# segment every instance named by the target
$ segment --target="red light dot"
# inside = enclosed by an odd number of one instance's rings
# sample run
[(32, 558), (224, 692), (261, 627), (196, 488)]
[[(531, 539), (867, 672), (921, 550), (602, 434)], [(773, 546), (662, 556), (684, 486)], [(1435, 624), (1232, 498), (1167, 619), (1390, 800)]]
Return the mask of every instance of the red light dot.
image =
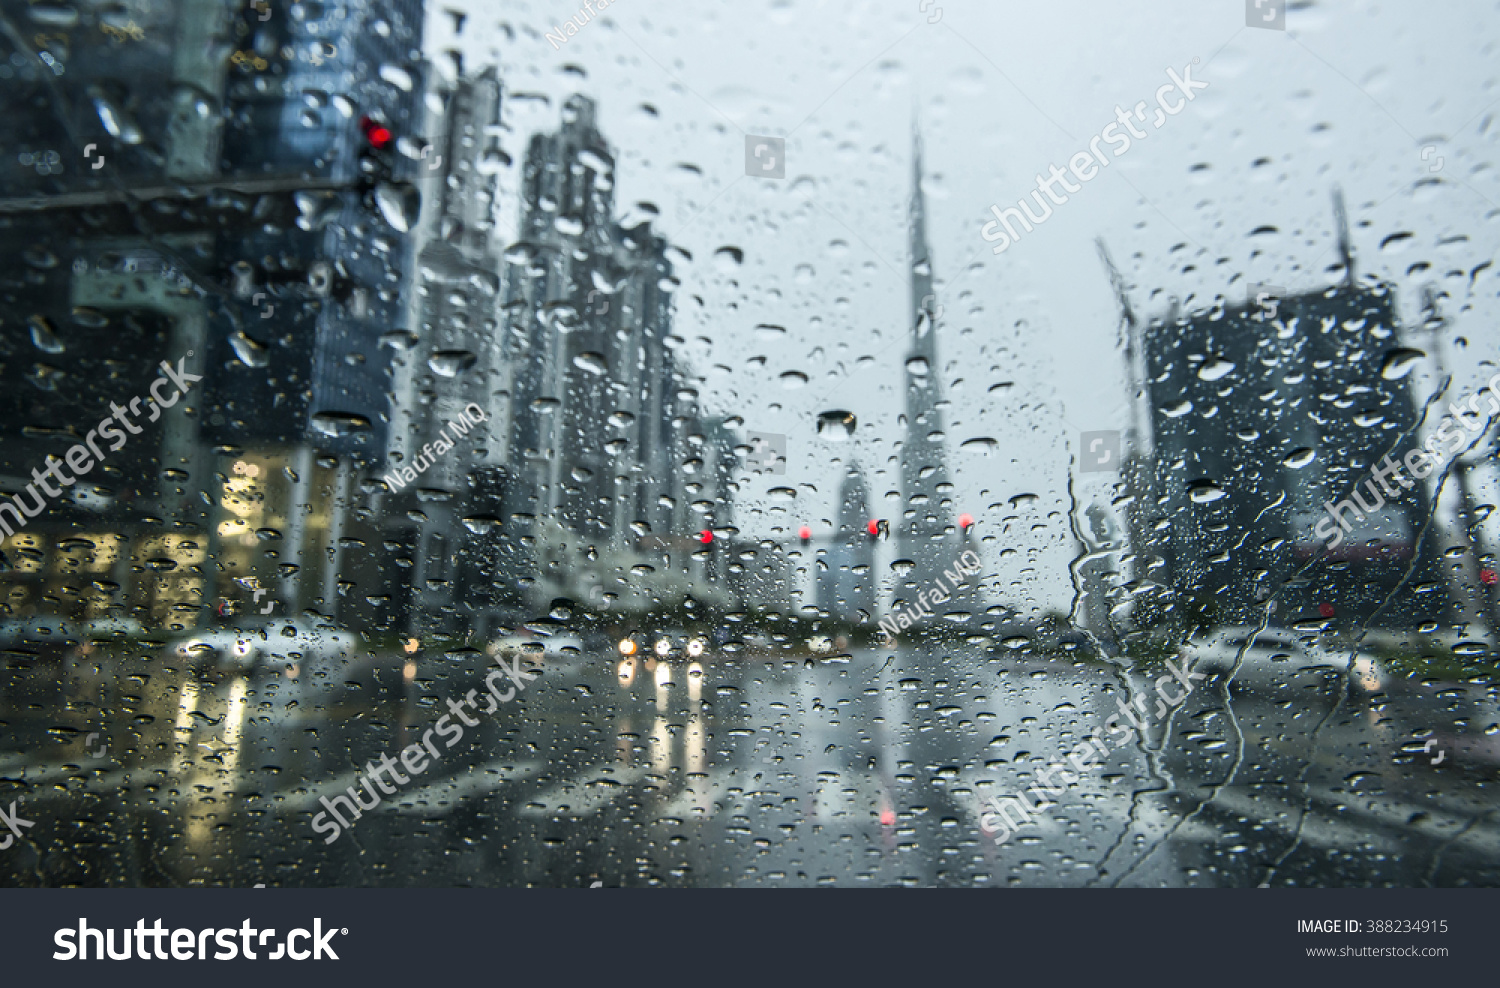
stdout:
[(1487, 585), (1491, 585), (1495, 583), (1497, 579), (1497, 575), (1495, 571), (1490, 569), (1482, 569), (1480, 575), (1481, 581)]
[(384, 148), (389, 145), (392, 139), (392, 133), (387, 129), (378, 125), (372, 127), (368, 132), (368, 138), (371, 144), (377, 148)]
[(974, 522), (974, 519), (972, 515), (965, 513), (960, 515), (958, 521), (962, 529), (966, 530), (973, 526)]
[(880, 524), (878, 519), (871, 519), (867, 525), (867, 531), (869, 535), (874, 536), (879, 535)]
[(1318, 605), (1319, 614), (1324, 618), (1332, 618), (1336, 612), (1334, 608), (1331, 604), (1323, 603)]
[(714, 537), (711, 530), (706, 529), (701, 531), (699, 538), (700, 542), (707, 544), (712, 542)]
[(810, 539), (812, 533), (809, 526), (804, 525), (799, 528), (798, 534), (799, 538), (805, 541)]
[(896, 821), (896, 815), (892, 809), (886, 808), (881, 811), (880, 818), (881, 824), (885, 826), (893, 826)]

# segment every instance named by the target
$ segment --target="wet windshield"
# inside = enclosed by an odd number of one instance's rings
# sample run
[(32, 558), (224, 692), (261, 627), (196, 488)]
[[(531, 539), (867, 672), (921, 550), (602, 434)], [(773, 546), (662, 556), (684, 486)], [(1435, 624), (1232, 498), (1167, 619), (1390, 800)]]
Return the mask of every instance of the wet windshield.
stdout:
[(1500, 762), (1496, 304), (1492, 14), (1348, 10), (1315, 4), (1152, 15), (1101, 9), (1059, 33), (1044, 11), (954, 2), (473, 4), (397, 0), (0, 2), (0, 252), (0, 694), (6, 879), (16, 885), (1050, 886), (1489, 885), (1500, 879), (1492, 779)]

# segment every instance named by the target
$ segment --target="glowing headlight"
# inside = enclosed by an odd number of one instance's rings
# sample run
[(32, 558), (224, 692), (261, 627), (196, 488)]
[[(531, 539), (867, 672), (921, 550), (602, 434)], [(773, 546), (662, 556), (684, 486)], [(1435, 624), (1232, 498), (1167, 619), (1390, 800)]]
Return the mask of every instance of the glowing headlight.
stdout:
[(247, 656), (252, 652), (252, 647), (249, 642), (241, 640), (237, 640), (233, 648), (234, 653), (238, 656), (243, 657)]
[(694, 638), (687, 643), (686, 650), (688, 655), (694, 657), (700, 656), (704, 650), (705, 644), (703, 640), (698, 638)]
[(671, 644), (668, 639), (662, 638), (655, 643), (654, 650), (658, 656), (667, 656), (671, 650)]
[(629, 656), (634, 654), (637, 650), (637, 646), (634, 640), (626, 638), (620, 641), (618, 645), (619, 652), (623, 655)]

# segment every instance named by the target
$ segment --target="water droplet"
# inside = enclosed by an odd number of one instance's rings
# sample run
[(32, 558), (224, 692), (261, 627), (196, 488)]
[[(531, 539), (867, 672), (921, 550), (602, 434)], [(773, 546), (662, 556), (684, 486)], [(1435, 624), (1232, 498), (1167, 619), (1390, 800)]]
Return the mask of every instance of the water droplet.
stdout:
[(582, 148), (577, 153), (576, 157), (578, 162), (586, 168), (591, 170), (597, 174), (606, 177), (612, 175), (613, 165), (592, 148)]
[(100, 310), (89, 307), (79, 306), (72, 309), (72, 316), (73, 322), (80, 326), (97, 329), (107, 327), (109, 320)]
[(1187, 414), (1192, 411), (1193, 406), (1190, 400), (1185, 399), (1173, 405), (1162, 407), (1162, 413), (1167, 418), (1176, 418)]
[(602, 376), (608, 373), (608, 368), (605, 357), (598, 353), (590, 351), (580, 353), (574, 356), (573, 361), (574, 366), (591, 374)]
[(758, 324), (755, 328), (755, 332), (756, 336), (764, 340), (778, 340), (784, 337), (786, 333), (785, 327), (771, 324)]
[(39, 244), (27, 246), (22, 252), (22, 259), (29, 265), (40, 270), (50, 270), (56, 268), (60, 262), (58, 256), (52, 251)]
[(404, 183), (381, 182), (377, 187), (375, 193), (376, 203), (382, 215), (390, 226), (399, 232), (408, 232), (415, 224), (420, 211), (421, 203), (420, 194), (414, 186)]
[(229, 337), (230, 344), (237, 358), (248, 367), (257, 368), (266, 366), (270, 363), (269, 349), (264, 345), (252, 339), (241, 332), (237, 332)]
[(1226, 496), (1226, 492), (1213, 481), (1208, 479), (1201, 479), (1190, 484), (1188, 490), (1190, 500), (1194, 503), (1202, 504), (1214, 502)]
[(411, 74), (405, 69), (396, 65), (385, 63), (380, 66), (379, 73), (381, 79), (395, 86), (404, 92), (411, 92), (414, 84)]
[(803, 387), (808, 381), (807, 375), (797, 371), (789, 371), (780, 375), (780, 380), (783, 388), (787, 390), (794, 390)]
[(1236, 365), (1232, 362), (1216, 358), (1209, 361), (1199, 368), (1197, 375), (1201, 380), (1212, 382), (1219, 380), (1227, 375), (1235, 369)]
[(908, 373), (917, 377), (925, 377), (929, 373), (930, 367), (929, 363), (926, 358), (920, 356), (916, 356), (907, 360), (905, 367)]
[(43, 3), (36, 3), (28, 9), (28, 17), (35, 23), (51, 27), (64, 28), (71, 28), (76, 27), (79, 21), (79, 12), (74, 7), (66, 5)]
[(1409, 348), (1396, 348), (1387, 353), (1383, 361), (1380, 372), (1382, 378), (1386, 380), (1399, 380), (1405, 377), (1420, 359), (1426, 356), (1425, 352), (1417, 349)]
[(795, 489), (788, 487), (778, 487), (770, 489), (767, 493), (769, 498), (774, 501), (785, 502), (796, 499), (797, 493)]
[(722, 273), (729, 273), (742, 264), (744, 255), (742, 250), (736, 247), (724, 246), (716, 250), (713, 256), (716, 268)]
[(476, 170), (482, 176), (490, 177), (498, 174), (507, 166), (511, 164), (511, 158), (501, 149), (492, 149), (485, 152), (477, 163)]
[(102, 125), (111, 136), (128, 145), (136, 145), (142, 143), (143, 135), (133, 118), (127, 114), (111, 99), (101, 93), (93, 94), (93, 103)]
[(1311, 463), (1315, 457), (1316, 451), (1309, 447), (1300, 447), (1291, 453), (1282, 461), (1285, 466), (1294, 469), (1299, 469)]
[(410, 350), (418, 341), (417, 335), (409, 330), (391, 330), (381, 335), (379, 342), (384, 346), (388, 346), (401, 351)]
[(462, 522), (467, 529), (476, 534), (488, 534), (500, 526), (501, 522), (499, 518), (491, 515), (473, 515), (462, 518)]
[(820, 414), (817, 420), (816, 430), (818, 435), (827, 441), (844, 441), (849, 439), (853, 436), (857, 423), (856, 417), (852, 413), (842, 410), (830, 410)]
[(329, 192), (301, 190), (293, 194), (293, 200), (300, 214), (296, 222), (298, 228), (307, 231), (317, 230), (324, 226), (336, 216), (340, 203), (338, 197)]
[(443, 377), (453, 378), (473, 367), (477, 361), (477, 355), (470, 351), (464, 350), (443, 350), (433, 352), (427, 362), (430, 369), (436, 374)]
[(31, 315), (28, 320), (32, 343), (40, 350), (49, 354), (58, 354), (65, 351), (65, 345), (58, 339), (52, 326), (45, 317), (38, 315)]
[(345, 436), (357, 433), (368, 433), (371, 429), (371, 422), (367, 418), (353, 413), (333, 412), (321, 412), (312, 416), (311, 423), (314, 429), (323, 435), (331, 437)]
[(959, 448), (969, 450), (988, 457), (998, 451), (998, 442), (992, 437), (975, 437), (961, 443)]

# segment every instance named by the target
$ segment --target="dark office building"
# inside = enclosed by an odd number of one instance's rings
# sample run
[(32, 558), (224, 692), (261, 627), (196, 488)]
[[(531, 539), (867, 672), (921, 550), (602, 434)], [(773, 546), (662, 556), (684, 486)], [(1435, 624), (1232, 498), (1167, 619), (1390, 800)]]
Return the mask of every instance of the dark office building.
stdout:
[(9, 614), (95, 617), (127, 607), (168, 628), (196, 620), (206, 580), (196, 566), (205, 558), (208, 511), (195, 495), (207, 467), (196, 433), (201, 384), (171, 407), (148, 412), (148, 389), (166, 359), (189, 375), (201, 374), (208, 319), (203, 266), (211, 251), (214, 207), (204, 200), (186, 207), (182, 192), (214, 172), (217, 161), (222, 70), (202, 46), (182, 42), (217, 32), (225, 18), (219, 5), (182, 0), (103, 8), (39, 5), (11, 8), (18, 29), (0, 39), (0, 102), (7, 118), (6, 165), (0, 169), (0, 301), (8, 331), (0, 335), (0, 403), (16, 427), (0, 438), (0, 494), (16, 494), (32, 481), (32, 472), (83, 439), (112, 408), (142, 401), (135, 433), (52, 499), (47, 510), (6, 542), (5, 609)]
[[(17, 167), (0, 169), (0, 224), (12, 262), (0, 298), (17, 320), (0, 373), (19, 419), (47, 427), (0, 439), (1, 473), (17, 479), (83, 434), (102, 406), (144, 394), (164, 358), (203, 380), (88, 480), (97, 486), (36, 522), (29, 551), (43, 561), (14, 580), (56, 583), (49, 608), (94, 613), (101, 604), (73, 592), (51, 543), (82, 530), (97, 548), (85, 571), (115, 573), (112, 605), (141, 606), (152, 621), (192, 623), (226, 594), (229, 580), (253, 581), (253, 570), (298, 572), (275, 586), (287, 611), (332, 598), (338, 563), (321, 550), (339, 545), (352, 477), (348, 456), (316, 462), (320, 453), (379, 458), (390, 387), (380, 335), (403, 324), (403, 281), (410, 267), (406, 234), (421, 204), (406, 176), (419, 167), (421, 5), (269, 4), (234, 9), (200, 0), (167, 0), (120, 7), (31, 6), (23, 33), (0, 40), (0, 101), (11, 109)], [(256, 533), (286, 540), (271, 549)]]
[[(1137, 571), (1169, 589), (1176, 606), (1222, 625), (1258, 621), (1257, 603), (1280, 588), (1274, 620), (1282, 624), (1328, 619), (1347, 628), (1371, 618), (1376, 627), (1408, 627), (1448, 617), (1451, 604), (1437, 564), (1439, 546), (1419, 534), (1432, 506), (1424, 484), (1400, 492), (1331, 551), (1314, 531), (1329, 500), (1339, 501), (1366, 480), (1388, 452), (1398, 457), (1416, 446), (1417, 409), (1407, 380), (1381, 376), (1387, 356), (1402, 346), (1392, 287), (1387, 284), (1349, 279), (1325, 290), (1171, 316), (1148, 324), (1140, 333), (1142, 406), (1149, 410), (1149, 461), (1137, 457), (1131, 513)], [(1380, 608), (1415, 562), (1415, 572), (1389, 606)], [(1150, 621), (1162, 612), (1155, 603), (1143, 606), (1136, 619)]]
[(390, 407), (389, 348), (381, 345), (383, 333), (409, 328), (404, 304), (412, 268), (412, 234), (423, 206), (415, 181), (427, 172), (423, 126), (422, 4), (413, 2), (375, 5), (344, 3), (250, 5), (236, 15), (231, 30), (237, 45), (229, 59), (224, 101), (223, 162), (233, 164), (235, 182), (219, 194), (243, 221), (217, 235), (214, 252), (218, 275), (230, 289), (217, 310), (210, 350), (204, 430), (214, 442), (302, 445), (375, 463), (384, 457)]

